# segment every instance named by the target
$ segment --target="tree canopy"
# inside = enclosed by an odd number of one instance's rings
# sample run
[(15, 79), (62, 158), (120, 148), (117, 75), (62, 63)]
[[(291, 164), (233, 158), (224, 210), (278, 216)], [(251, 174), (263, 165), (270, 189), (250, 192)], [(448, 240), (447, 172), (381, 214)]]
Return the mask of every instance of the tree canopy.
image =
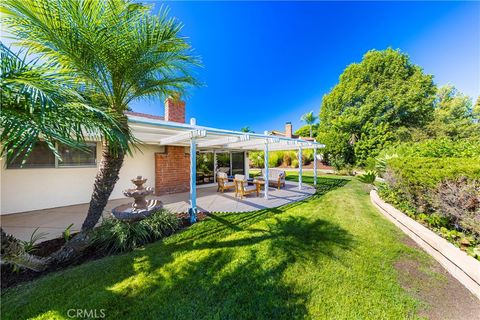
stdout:
[(433, 77), (424, 73), (420, 67), (412, 63), (407, 55), (398, 50), (388, 49), (382, 51), (372, 50), (366, 53), (360, 63), (353, 63), (346, 68), (340, 77), (339, 82), (331, 91), (323, 97), (320, 114), (319, 141), (326, 144), (326, 157), (342, 157), (346, 163), (364, 164), (369, 157), (375, 157), (382, 148), (391, 143), (402, 138), (409, 129), (422, 127), (433, 119), (434, 113), (434, 104), (436, 88), (433, 82)]
[(474, 123), (474, 112), (471, 98), (461, 93), (453, 85), (446, 85), (438, 89), (436, 96), (434, 114), (434, 118), (423, 131), (424, 133), (428, 134), (428, 138), (447, 138), (456, 139), (467, 138), (475, 136), (480, 136), (480, 127)]

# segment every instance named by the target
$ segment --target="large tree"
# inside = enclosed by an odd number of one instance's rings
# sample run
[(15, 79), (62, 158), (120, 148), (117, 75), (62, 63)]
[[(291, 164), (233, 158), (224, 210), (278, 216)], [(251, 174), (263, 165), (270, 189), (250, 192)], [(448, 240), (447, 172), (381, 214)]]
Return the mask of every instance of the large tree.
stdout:
[(348, 163), (362, 164), (370, 157), (376, 156), (381, 149), (393, 141), (401, 138), (403, 133), (411, 128), (422, 127), (432, 119), (434, 110), (435, 88), (431, 75), (425, 75), (420, 67), (411, 63), (408, 56), (398, 50), (389, 49), (381, 51), (373, 50), (366, 53), (360, 63), (353, 63), (346, 68), (340, 77), (339, 82), (331, 91), (323, 97), (320, 114), (319, 141), (326, 144), (326, 152), (328, 157), (339, 157)]
[[(85, 137), (95, 135), (109, 136), (112, 141), (123, 141), (124, 137), (116, 136), (119, 127), (114, 116), (97, 107), (92, 106), (90, 102), (82, 96), (83, 92), (77, 91), (74, 79), (64, 76), (60, 70), (54, 66), (42, 64), (37, 59), (29, 60), (25, 54), (19, 55), (0, 43), (0, 99), (1, 103), (0, 114), (0, 140), (1, 148), (0, 155), (6, 158), (7, 163), (19, 158), (23, 160), (27, 158), (31, 150), (39, 140), (45, 141), (52, 152), (59, 158), (55, 144), (58, 142), (76, 148), (85, 148)], [(38, 258), (27, 253), (22, 242), (6, 234), (0, 226), (1, 240), (1, 263), (6, 262), (37, 271), (43, 270), (47, 265), (48, 259)]]
[[(45, 0), (40, 3), (35, 0), (5, 0), (2, 4), (5, 18), (3, 20), (9, 32), (17, 38), (19, 44), (28, 48), (41, 59), (54, 65), (58, 65), (85, 86), (91, 94), (91, 99), (119, 116), (122, 131), (126, 136), (130, 136), (125, 112), (132, 100), (155, 96), (165, 97), (172, 94), (182, 94), (187, 86), (195, 84), (195, 80), (190, 74), (190, 67), (197, 63), (185, 38), (180, 36), (182, 25), (172, 18), (168, 18), (168, 12), (162, 9), (155, 15), (151, 13), (150, 7), (126, 0)], [(98, 173), (95, 179), (94, 188), (87, 216), (82, 227), (82, 231), (87, 231), (93, 228), (99, 219), (118, 178), (128, 146), (114, 142), (107, 135), (103, 142), (103, 150)]]
[(432, 122), (428, 124), (424, 131), (428, 134), (428, 138), (444, 137), (453, 139), (464, 138), (468, 138), (474, 136), (480, 136), (480, 129), (479, 125), (475, 124), (475, 112), (473, 108), (471, 98), (461, 93), (453, 85), (447, 85), (438, 89), (436, 96), (434, 107), (434, 117)]

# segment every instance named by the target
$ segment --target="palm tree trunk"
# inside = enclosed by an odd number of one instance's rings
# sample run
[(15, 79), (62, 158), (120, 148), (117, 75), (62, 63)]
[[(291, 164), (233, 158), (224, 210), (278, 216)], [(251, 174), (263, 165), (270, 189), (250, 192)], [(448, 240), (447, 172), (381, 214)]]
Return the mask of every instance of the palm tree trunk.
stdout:
[(310, 138), (312, 138), (312, 124), (310, 124)]
[(101, 216), (115, 185), (119, 178), (119, 172), (123, 164), (124, 158), (124, 153), (121, 149), (115, 152), (109, 147), (107, 142), (104, 142), (101, 162), (100, 167), (95, 179), (94, 188), (91, 198), (87, 215), (83, 223), (81, 231), (84, 232), (93, 229), (96, 224), (99, 220)]

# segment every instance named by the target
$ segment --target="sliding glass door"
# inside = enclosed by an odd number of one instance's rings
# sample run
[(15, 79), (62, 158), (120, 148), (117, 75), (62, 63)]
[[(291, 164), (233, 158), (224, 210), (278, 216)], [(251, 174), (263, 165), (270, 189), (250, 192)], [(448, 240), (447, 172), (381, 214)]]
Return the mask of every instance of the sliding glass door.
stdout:
[(245, 175), (245, 159), (244, 152), (233, 152), (232, 151), (231, 156), (232, 162), (231, 160), (232, 175), (239, 174)]
[[(214, 178), (218, 172), (224, 172), (229, 176), (233, 176), (236, 174), (245, 174), (245, 152), (223, 152), (203, 151), (197, 152), (197, 163), (196, 167), (197, 173), (197, 185), (206, 184), (215, 182)], [(214, 160), (216, 156), (216, 169)]]
[(230, 160), (230, 153), (228, 152), (218, 152), (216, 153), (217, 165), (217, 173), (219, 172), (223, 172), (227, 174), (227, 175), (231, 175)]
[(214, 182), (214, 152), (197, 152), (197, 156), (196, 169), (197, 173), (196, 180), (197, 185), (212, 183)]

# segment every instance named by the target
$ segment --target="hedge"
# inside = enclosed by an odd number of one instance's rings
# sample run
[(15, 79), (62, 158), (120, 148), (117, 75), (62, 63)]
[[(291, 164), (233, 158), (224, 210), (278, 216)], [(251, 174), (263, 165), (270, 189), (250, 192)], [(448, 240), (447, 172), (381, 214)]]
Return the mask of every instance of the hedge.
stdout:
[(405, 201), (419, 213), (430, 214), (434, 213), (447, 217), (457, 225), (470, 232), (480, 235), (480, 194), (479, 190), (480, 180), (480, 160), (475, 158), (447, 158), (407, 157), (391, 159), (388, 162), (385, 178), (386, 182), (392, 191), (398, 196), (400, 201)]
[(480, 179), (480, 160), (475, 158), (444, 158), (422, 157), (407, 157), (403, 158), (393, 158), (388, 161), (388, 169), (403, 187), (408, 189), (413, 188), (429, 189), (437, 186), (441, 182), (447, 179), (456, 179), (461, 177), (465, 177), (473, 179)]
[(453, 140), (445, 138), (441, 138), (437, 139), (429, 139), (419, 142), (413, 143), (409, 142), (398, 145), (387, 151), (387, 153), (394, 153), (401, 157), (419, 157), (442, 158), (478, 158), (480, 162), (480, 139), (473, 138)]

